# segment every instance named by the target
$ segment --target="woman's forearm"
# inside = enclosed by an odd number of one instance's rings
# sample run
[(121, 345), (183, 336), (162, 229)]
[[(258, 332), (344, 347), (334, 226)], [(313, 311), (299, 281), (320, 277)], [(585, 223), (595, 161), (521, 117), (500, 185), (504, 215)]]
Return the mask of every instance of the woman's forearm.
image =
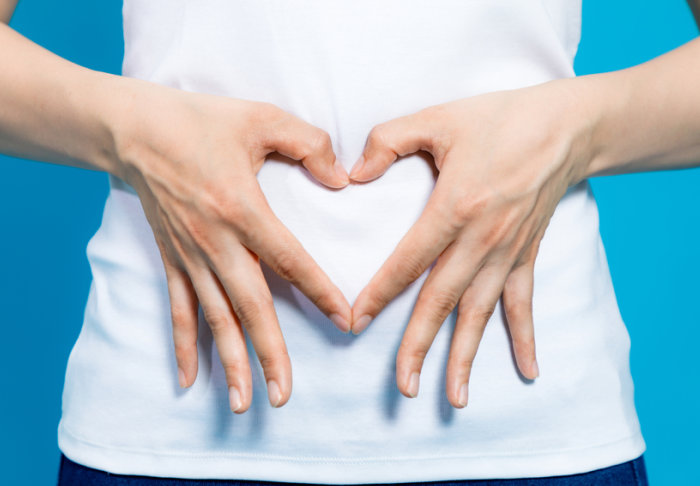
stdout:
[(348, 185), (347, 174), (335, 156), (329, 134), (269, 103), (185, 91), (141, 80), (95, 72), (72, 64), (35, 45), (6, 26), (0, 24), (0, 152), (110, 172), (134, 187), (164, 263), (173, 327), (173, 339), (180, 386), (192, 386), (198, 371), (197, 337), (200, 307), (211, 332), (226, 377), (232, 411), (244, 413), (252, 404), (253, 382), (245, 338), (249, 336), (263, 371), (271, 406), (283, 406), (290, 397), (292, 386), (291, 364), (266, 281), (260, 267), (261, 262), (295, 286), (343, 332), (348, 332), (353, 314), (345, 296), (271, 210), (255, 175), (270, 154), (275, 152), (302, 163), (319, 182), (336, 189)]
[(16, 7), (17, 0), (0, 0), (0, 22), (8, 24)]
[(118, 175), (120, 170), (114, 147), (113, 133), (111, 125), (118, 103), (116, 91), (120, 91), (126, 78), (90, 70), (67, 61), (42, 48), (19, 34), (6, 25), (0, 23), (0, 127), (0, 152), (14, 156), (109, 172)]
[(689, 168), (700, 165), (700, 61), (700, 37), (676, 49), (643, 64), (619, 71), (579, 77), (571, 79), (572, 95), (576, 97), (580, 113), (591, 122), (590, 133), (591, 157), (585, 169), (584, 177), (669, 169)]

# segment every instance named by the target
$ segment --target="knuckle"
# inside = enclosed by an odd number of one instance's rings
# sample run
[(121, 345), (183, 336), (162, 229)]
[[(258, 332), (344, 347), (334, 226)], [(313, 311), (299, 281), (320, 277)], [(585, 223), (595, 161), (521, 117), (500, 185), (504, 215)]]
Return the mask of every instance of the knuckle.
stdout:
[(217, 333), (234, 324), (232, 315), (229, 311), (219, 308), (208, 307), (203, 309), (203, 314), (205, 319), (213, 333)]
[(443, 319), (452, 312), (456, 305), (459, 297), (455, 291), (444, 289), (437, 291), (426, 292), (426, 295), (421, 299), (423, 305), (426, 305), (430, 312), (431, 316), (437, 319)]
[(196, 352), (196, 344), (191, 342), (185, 341), (181, 339), (174, 340), (174, 350), (175, 354), (178, 358), (182, 358), (190, 355)]
[(162, 260), (168, 281), (168, 285), (172, 285), (177, 279), (184, 278), (188, 278), (181, 274), (184, 269), (184, 265), (183, 260), (178, 253), (178, 251), (173, 247), (181, 243), (175, 239), (178, 237), (174, 236), (170, 237), (177, 241), (175, 244), (171, 243), (167, 245), (164, 245), (164, 250), (162, 250)]
[(485, 214), (491, 202), (489, 195), (479, 194), (468, 196), (461, 194), (453, 205), (453, 212), (457, 225), (461, 227), (473, 220)]
[(237, 200), (237, 198), (231, 197), (227, 197), (225, 198), (221, 198), (214, 202), (210, 209), (215, 215), (217, 219), (231, 225), (239, 226), (245, 220), (246, 215), (250, 213), (250, 209), (246, 206), (246, 201)]
[(376, 315), (388, 304), (391, 299), (391, 297), (385, 290), (376, 288), (367, 293), (367, 312), (371, 315)]
[[(534, 261), (535, 257), (533, 249), (534, 243), (530, 239), (529, 235), (521, 230), (520, 234), (516, 235), (513, 241), (513, 249), (510, 256), (511, 260), (514, 262), (511, 269), (511, 276), (515, 271), (523, 275), (526, 271), (530, 277), (534, 270)], [(504, 290), (509, 292), (514, 291), (516, 292), (526, 284), (526, 279), (522, 276), (516, 279), (510, 277), (505, 281)]]
[(368, 141), (370, 145), (378, 147), (384, 147), (388, 146), (388, 126), (385, 124), (380, 124), (373, 127), (370, 131), (368, 135)]
[(439, 120), (445, 117), (448, 113), (448, 112), (444, 104), (437, 105), (432, 105), (421, 109), (417, 112), (415, 114), (417, 118), (424, 122), (429, 123), (434, 120)]
[(210, 235), (210, 229), (203, 219), (191, 217), (185, 219), (183, 222), (185, 232), (196, 246), (200, 248), (209, 248), (211, 238)]
[(216, 229), (216, 223), (224, 222), (224, 224), (236, 227), (246, 226), (242, 221), (245, 220), (244, 213), (237, 205), (228, 201), (220, 203), (214, 202), (213, 198), (207, 197), (204, 200), (199, 202), (198, 214), (183, 218), (183, 224), (184, 230), (196, 247), (211, 256), (215, 256), (218, 252), (217, 247), (217, 237), (219, 233)]
[(265, 316), (266, 308), (272, 305), (272, 299), (264, 296), (248, 296), (237, 299), (235, 305), (237, 314), (246, 327), (251, 331), (259, 325)]
[(517, 300), (509, 299), (505, 299), (504, 303), (504, 307), (507, 314), (514, 321), (511, 325), (517, 325), (523, 323), (528, 320), (531, 314), (531, 307), (528, 301), (516, 299)]
[(280, 144), (288, 146), (294, 155), (298, 154), (299, 160), (307, 158), (311, 152), (310, 146), (300, 138), (285, 134), (278, 134), (277, 138), (284, 137), (284, 142)]
[(447, 125), (451, 125), (451, 123), (455, 118), (454, 110), (451, 103), (439, 103), (441, 104), (432, 105), (421, 109), (418, 113), (425, 121), (448, 121)]
[(419, 363), (423, 363), (424, 360), (427, 355), (427, 350), (422, 348), (414, 348), (409, 351), (409, 357), (415, 361)]
[(298, 279), (298, 273), (302, 259), (298, 251), (292, 250), (286, 250), (279, 254), (278, 255), (274, 263), (274, 269), (276, 273), (284, 279), (292, 283), (296, 283)]
[(428, 350), (421, 347), (404, 345), (399, 350), (397, 353), (397, 367), (402, 367), (407, 366), (412, 368), (417, 364), (419, 368), (423, 363), (427, 355)]
[(470, 370), (471, 370), (475, 356), (465, 349), (459, 348), (453, 348), (449, 354), (447, 367), (450, 374), (468, 379)]
[(508, 240), (512, 227), (508, 218), (499, 218), (492, 222), (492, 223), (483, 235), (483, 243), (489, 247), (499, 246), (502, 243)]
[(252, 211), (252, 201), (244, 196), (238, 191), (231, 191), (229, 187), (223, 187), (217, 183), (209, 186), (205, 192), (201, 202), (202, 209), (205, 215), (214, 220), (222, 221), (228, 224), (241, 225)]
[(279, 118), (283, 113), (283, 111), (273, 103), (261, 101), (250, 105), (250, 109), (246, 112), (247, 116), (245, 123), (252, 126), (265, 125)]
[(247, 362), (240, 360), (235, 360), (225, 363), (221, 363), (224, 370), (225, 376), (229, 379), (229, 383), (233, 384), (230, 380), (235, 376), (244, 376), (245, 373), (248, 372), (248, 367)]
[(195, 316), (190, 310), (190, 309), (183, 305), (173, 304), (171, 307), (171, 318), (174, 326), (185, 326), (193, 323)]
[(403, 275), (408, 283), (415, 281), (424, 273), (425, 267), (415, 252), (411, 252), (404, 256), (399, 263), (399, 267), (394, 274)]
[(464, 354), (460, 354), (454, 358), (454, 362), (455, 366), (458, 370), (465, 371), (468, 373), (471, 369), (473, 365), (474, 357), (469, 355)]
[(309, 297), (311, 301), (316, 307), (322, 311), (332, 311), (334, 308), (334, 303), (335, 301), (328, 291), (324, 291), (324, 292), (312, 295)]
[(308, 155), (321, 155), (327, 153), (332, 152), (332, 142), (329, 134), (323, 130), (319, 129), (315, 129), (314, 134), (310, 138), (308, 144)]
[(477, 305), (468, 307), (464, 310), (466, 319), (467, 326), (482, 327), (488, 322), (492, 315), (494, 311), (494, 307), (488, 306)]
[(166, 269), (172, 268), (173, 267), (169, 252), (166, 247), (164, 240), (154, 231), (155, 238), (154, 238), (157, 246), (160, 252), (162, 260)]
[(285, 366), (289, 361), (289, 357), (288, 353), (286, 349), (281, 349), (273, 353), (259, 356), (259, 361), (264, 372), (265, 376), (268, 376), (277, 370)]
[(530, 335), (525, 336), (517, 336), (513, 337), (513, 344), (515, 348), (518, 352), (523, 352), (529, 355), (534, 355), (535, 343), (534, 336)]
[(465, 197), (458, 199), (453, 206), (454, 228), (460, 229), (472, 220), (477, 213), (478, 215), (478, 208), (474, 206), (471, 200)]
[(278, 117), (284, 114), (285, 112), (275, 104), (270, 102), (260, 101), (258, 106), (255, 111), (257, 111), (260, 115), (264, 116), (266, 120), (272, 118)]

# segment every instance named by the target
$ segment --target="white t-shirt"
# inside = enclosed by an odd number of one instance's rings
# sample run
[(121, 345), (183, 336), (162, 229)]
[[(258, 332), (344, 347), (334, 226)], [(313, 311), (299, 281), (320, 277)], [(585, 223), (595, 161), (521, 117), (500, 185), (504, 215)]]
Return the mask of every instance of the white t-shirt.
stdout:
[[(633, 459), (646, 450), (635, 410), (629, 363), (629, 336), (619, 313), (599, 232), (597, 207), (587, 180), (569, 189), (558, 206), (543, 239), (535, 267), (534, 315), (540, 377), (533, 382), (522, 380), (516, 369), (500, 303), (486, 328), (471, 374), (469, 406), (453, 409), (445, 398), (445, 365), (455, 312), (444, 323), (424, 363), (419, 397), (410, 400), (397, 391), (394, 372), (395, 354), (425, 274), (389, 305), (360, 336), (343, 335), (295, 288), (265, 268), (292, 362), (294, 382), (291, 400), (278, 410), (269, 406), (262, 371), (250, 343), (254, 399), (249, 411), (239, 416), (230, 412), (224, 375), (205, 321), (200, 321), (199, 374), (192, 389), (179, 389), (173, 351), (167, 287), (159, 252), (134, 190), (112, 176), (102, 223), (86, 249), (93, 275), (83, 328), (69, 359), (58, 438), (60, 449), (73, 461), (115, 473), (194, 478), (229, 478), (336, 484), (541, 476), (580, 473)], [(124, 74), (184, 89), (270, 102), (329, 132), (338, 158), (348, 170), (361, 153), (367, 133), (376, 124), (439, 103), (500, 89), (515, 88), (573, 75), (572, 62), (580, 35), (580, 0), (124, 0), (125, 55)], [(269, 160), (258, 175), (269, 205), (352, 302), (422, 211), (435, 181), (430, 165), (420, 156), (410, 156), (394, 165), (379, 180), (334, 192), (315, 182), (302, 167)]]

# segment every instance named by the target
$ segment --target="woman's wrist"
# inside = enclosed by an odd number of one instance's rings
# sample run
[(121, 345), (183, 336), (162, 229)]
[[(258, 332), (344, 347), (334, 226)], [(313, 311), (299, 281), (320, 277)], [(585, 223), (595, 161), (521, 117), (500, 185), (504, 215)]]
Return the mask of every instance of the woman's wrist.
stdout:
[(589, 156), (587, 161), (582, 162), (582, 177), (590, 177), (648, 171), (698, 167), (700, 159), (700, 95), (695, 87), (700, 80), (700, 39), (696, 39), (670, 52), (642, 64), (622, 70), (573, 78), (569, 80), (574, 88), (579, 106), (591, 125)]
[[(100, 127), (100, 135), (92, 149), (95, 165), (130, 184), (139, 173), (145, 170), (154, 170), (153, 164), (158, 161), (158, 157), (152, 157), (149, 141), (154, 128), (158, 129), (156, 134), (163, 132), (176, 132), (181, 130), (178, 114), (182, 107), (178, 95), (178, 90), (144, 80), (96, 72), (97, 77), (92, 84), (94, 91), (95, 125)], [(150, 167), (142, 167), (145, 162)]]
[(631, 172), (642, 170), (645, 159), (653, 156), (658, 148), (654, 145), (652, 132), (645, 134), (644, 130), (649, 131), (653, 124), (639, 122), (638, 118), (646, 114), (639, 108), (640, 98), (645, 96), (637, 84), (643, 80), (635, 79), (636, 73), (628, 69), (618, 71), (580, 76), (552, 81), (560, 84), (564, 89), (563, 125), (567, 127), (570, 140), (571, 174), (571, 185), (591, 177)]
[(87, 168), (104, 171), (117, 176), (121, 175), (122, 171), (120, 161), (117, 155), (115, 140), (124, 110), (124, 105), (121, 95), (123, 77), (100, 72), (81, 69), (80, 79), (75, 85), (85, 87), (75, 92), (75, 99), (71, 102), (81, 114), (79, 116), (84, 134), (83, 142), (75, 147), (75, 152), (72, 156), (88, 164)]
[(543, 90), (538, 98), (538, 109), (542, 113), (532, 113), (533, 117), (548, 120), (545, 125), (551, 142), (566, 168), (568, 185), (573, 186), (590, 176), (598, 159), (603, 151), (602, 142), (599, 132), (605, 112), (606, 103), (595, 96), (595, 81), (585, 77), (574, 77), (553, 80), (527, 89)]
[(91, 72), (90, 92), (86, 96), (86, 101), (93, 118), (93, 123), (96, 128), (93, 132), (94, 137), (91, 144), (89, 157), (92, 164), (99, 170), (103, 170), (127, 182), (127, 174), (130, 169), (128, 162), (129, 147), (135, 138), (130, 134), (148, 115), (148, 96), (144, 91), (144, 85), (150, 85), (151, 83), (127, 77), (98, 72)]
[(588, 149), (585, 157), (580, 158), (580, 175), (582, 179), (619, 172), (627, 161), (621, 155), (626, 152), (624, 147), (627, 142), (623, 136), (621, 128), (630, 129), (629, 124), (626, 120), (631, 96), (629, 81), (626, 70), (613, 72), (581, 76), (569, 79), (575, 84), (575, 94), (580, 111), (580, 115), (588, 126)]
[(0, 64), (5, 66), (0, 75), (0, 152), (19, 157), (119, 174), (121, 169), (114, 145), (115, 121), (122, 119), (125, 112), (122, 97), (130, 81), (126, 78), (84, 68), (59, 57), (41, 48), (5, 25), (0, 24)]

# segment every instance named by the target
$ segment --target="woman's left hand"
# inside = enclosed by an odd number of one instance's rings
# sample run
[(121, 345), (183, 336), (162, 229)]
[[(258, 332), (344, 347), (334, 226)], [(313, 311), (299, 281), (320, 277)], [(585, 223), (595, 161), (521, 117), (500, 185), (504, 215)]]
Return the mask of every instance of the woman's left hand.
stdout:
[(527, 88), (496, 92), (434, 106), (376, 126), (370, 133), (362, 155), (353, 168), (349, 178), (359, 182), (370, 181), (382, 175), (398, 157), (422, 150), (431, 153), (439, 173), (436, 184), (422, 215), (399, 243), (392, 254), (358, 296), (353, 306), (353, 333), (358, 334), (400, 292), (419, 277), (438, 258), (422, 287), (396, 357), (397, 384), (401, 393), (409, 397), (416, 397), (423, 360), (442, 323), (459, 302), (458, 318), (452, 338), (447, 367), (447, 398), (453, 406), (460, 408), (467, 404), (469, 375), (479, 342), (501, 294), (518, 367), (525, 377), (533, 379), (539, 374), (535, 353), (532, 307), (534, 262), (540, 242), (556, 206), (570, 186), (584, 179), (585, 166), (592, 156), (589, 142), (595, 123), (587, 107), (575, 93), (576, 79), (563, 79)]

